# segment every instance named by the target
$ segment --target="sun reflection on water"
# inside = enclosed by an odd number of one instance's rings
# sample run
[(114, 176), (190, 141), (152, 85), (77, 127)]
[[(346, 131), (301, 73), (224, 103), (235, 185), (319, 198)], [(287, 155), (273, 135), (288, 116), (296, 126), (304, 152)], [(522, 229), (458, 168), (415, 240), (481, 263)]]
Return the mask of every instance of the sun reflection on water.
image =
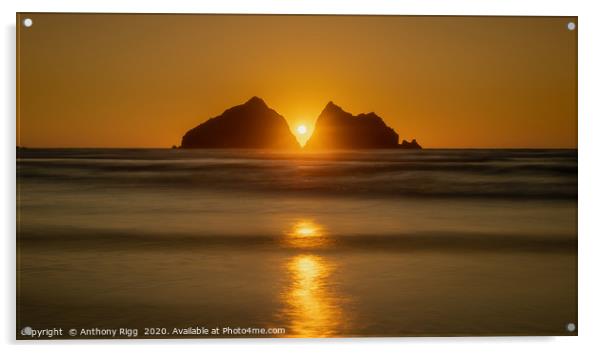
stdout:
[(339, 304), (338, 299), (330, 285), (332, 272), (334, 268), (333, 264), (322, 257), (314, 255), (302, 254), (292, 258), (286, 265), (291, 281), (290, 286), (283, 296), (287, 307), (286, 314), (290, 320), (290, 335), (296, 337), (327, 337), (335, 335), (340, 327), (340, 323), (342, 311)]
[(285, 234), (284, 241), (287, 247), (303, 250), (303, 253), (297, 254), (290, 258), (284, 265), (288, 283), (283, 293), (283, 300), (285, 308), (284, 315), (289, 323), (288, 328), (289, 335), (295, 337), (332, 337), (340, 333), (343, 316), (342, 303), (342, 295), (336, 291), (335, 264), (328, 256), (318, 255), (320, 251), (332, 242), (325, 228), (313, 220), (307, 219), (300, 219), (293, 224)]
[(293, 225), (291, 230), (286, 233), (285, 242), (288, 245), (297, 248), (313, 248), (322, 247), (329, 244), (330, 242), (324, 229), (312, 220), (299, 220)]

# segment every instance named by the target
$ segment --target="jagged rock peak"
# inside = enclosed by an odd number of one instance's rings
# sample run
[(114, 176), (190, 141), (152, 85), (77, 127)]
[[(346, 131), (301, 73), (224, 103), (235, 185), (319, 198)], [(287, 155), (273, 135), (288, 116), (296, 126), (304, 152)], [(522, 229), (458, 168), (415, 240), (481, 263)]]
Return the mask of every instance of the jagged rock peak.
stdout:
[(339, 106), (334, 103), (335, 102), (329, 101), (323, 110), (322, 114), (323, 113), (334, 112), (341, 112), (344, 110)]
[(246, 105), (260, 105), (268, 107), (267, 106), (267, 105), (263, 99), (259, 97), (255, 96), (252, 96), (248, 101), (243, 104)]
[(299, 144), (290, 130), (285, 118), (269, 107), (261, 98), (254, 96), (245, 103), (227, 109), (220, 115), (209, 119), (188, 131), (182, 138), (181, 148), (245, 148), (278, 149), (299, 149)]

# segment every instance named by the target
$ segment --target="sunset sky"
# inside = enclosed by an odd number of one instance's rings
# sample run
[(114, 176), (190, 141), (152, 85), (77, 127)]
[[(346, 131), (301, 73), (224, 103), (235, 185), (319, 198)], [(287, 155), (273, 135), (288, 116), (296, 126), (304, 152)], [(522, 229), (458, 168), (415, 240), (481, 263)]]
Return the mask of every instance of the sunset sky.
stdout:
[[(544, 147), (575, 148), (577, 144), (577, 30), (569, 31), (566, 25), (577, 18), (561, 17), (413, 17), (389, 16), (298, 16), (19, 14), (18, 19), (18, 104), (17, 145), (31, 147), (167, 147), (178, 145), (187, 130), (235, 105), (241, 104), (257, 95), (288, 120), (291, 130), (296, 132), (299, 125), (306, 125), (310, 135), (315, 120), (329, 100), (354, 114), (374, 111), (404, 139), (416, 139), (426, 148), (489, 147)], [(31, 18), (34, 26), (27, 28), (20, 24), (23, 18)]]

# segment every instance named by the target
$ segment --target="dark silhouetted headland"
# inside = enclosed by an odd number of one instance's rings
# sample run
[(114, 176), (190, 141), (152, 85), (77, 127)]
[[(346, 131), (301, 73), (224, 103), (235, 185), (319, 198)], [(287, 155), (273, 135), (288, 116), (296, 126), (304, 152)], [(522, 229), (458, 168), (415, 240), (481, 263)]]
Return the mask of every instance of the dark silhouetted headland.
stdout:
[(253, 97), (245, 103), (226, 110), (219, 116), (210, 119), (187, 132), (182, 139), (181, 148), (253, 148), (286, 149), (300, 149), (299, 144), (290, 131), (287, 123), (283, 116), (267, 106), (263, 100), (257, 97)]
[[(408, 146), (398, 144), (399, 138), (398, 134), (390, 127), (379, 116), (372, 112), (355, 116), (347, 112), (332, 102), (329, 102), (321, 113), (317, 120), (313, 134), (304, 147), (308, 149), (367, 149), (390, 148), (408, 148)], [(419, 147), (417, 143), (414, 145)]]

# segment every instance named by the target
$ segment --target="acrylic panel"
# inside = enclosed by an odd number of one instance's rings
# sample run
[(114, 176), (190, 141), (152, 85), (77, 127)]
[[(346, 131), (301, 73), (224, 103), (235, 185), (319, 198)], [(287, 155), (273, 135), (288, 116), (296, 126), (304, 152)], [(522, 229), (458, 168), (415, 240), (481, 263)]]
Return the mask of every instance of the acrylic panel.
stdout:
[(18, 13), (17, 18), (17, 339), (275, 338), (542, 335), (577, 335), (577, 17), (117, 14)]

